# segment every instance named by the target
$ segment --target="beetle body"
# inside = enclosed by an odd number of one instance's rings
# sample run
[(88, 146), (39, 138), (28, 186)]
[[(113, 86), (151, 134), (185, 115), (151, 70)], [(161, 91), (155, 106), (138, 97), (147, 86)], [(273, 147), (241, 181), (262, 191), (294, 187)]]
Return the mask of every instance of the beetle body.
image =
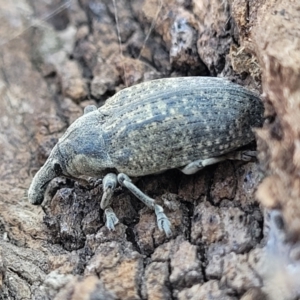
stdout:
[(261, 126), (262, 116), (262, 105), (257, 96), (239, 86), (220, 78), (186, 77), (155, 80), (137, 85), (119, 92), (95, 113), (103, 116), (102, 121), (103, 140), (106, 145), (106, 152), (111, 159), (112, 167), (131, 176), (141, 176), (155, 173), (165, 170), (184, 166), (193, 161), (221, 155), (229, 152), (254, 140), (253, 127)]
[[(87, 112), (72, 124), (54, 148), (45, 164), (35, 176), (29, 190), (29, 198), (32, 204), (40, 204), (43, 200), (44, 192), (49, 181), (60, 175), (73, 178), (84, 176), (100, 177), (112, 170), (131, 176), (143, 176), (149, 174), (154, 174), (168, 169), (184, 167), (198, 160), (202, 160), (221, 156), (249, 143), (254, 140), (254, 134), (251, 128), (261, 126), (263, 118), (263, 107), (259, 98), (253, 93), (240, 86), (221, 78), (201, 77), (184, 77), (153, 80), (122, 90), (106, 101), (102, 107)], [(155, 210), (162, 212), (160, 208)]]

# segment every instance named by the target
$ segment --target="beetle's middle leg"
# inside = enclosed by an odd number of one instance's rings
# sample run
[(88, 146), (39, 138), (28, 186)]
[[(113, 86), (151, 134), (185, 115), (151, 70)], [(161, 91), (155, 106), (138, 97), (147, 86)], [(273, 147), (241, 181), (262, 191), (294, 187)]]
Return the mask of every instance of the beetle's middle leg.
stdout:
[(110, 230), (114, 230), (115, 226), (118, 222), (119, 221), (112, 208), (111, 209), (112, 197), (113, 193), (118, 183), (116, 174), (110, 173), (103, 178), (103, 184), (102, 182), (103, 188), (103, 195), (101, 201), (100, 206), (104, 211), (106, 222), (106, 227)]
[(121, 172), (118, 176), (118, 180), (121, 185), (126, 187), (129, 190), (148, 207), (153, 210), (154, 210), (157, 218), (158, 227), (160, 231), (164, 231), (167, 236), (170, 237), (171, 235), (170, 222), (166, 215), (164, 213), (163, 207), (157, 204), (156, 201), (145, 194), (132, 183), (130, 178), (125, 174)]
[(216, 157), (209, 158), (202, 160), (197, 160), (193, 162), (190, 163), (181, 169), (180, 169), (184, 174), (189, 175), (193, 174), (207, 166), (221, 162), (225, 160), (236, 160), (251, 161), (255, 156), (256, 158), (256, 151), (252, 151), (246, 150), (248, 151), (236, 151), (228, 153), (228, 154)]

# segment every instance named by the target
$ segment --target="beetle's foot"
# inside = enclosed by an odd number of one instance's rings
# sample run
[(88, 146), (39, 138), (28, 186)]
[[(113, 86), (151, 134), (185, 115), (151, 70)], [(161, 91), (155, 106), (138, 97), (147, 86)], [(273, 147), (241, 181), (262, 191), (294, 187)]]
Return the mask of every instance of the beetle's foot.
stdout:
[(130, 191), (149, 208), (155, 211), (155, 212), (157, 219), (158, 226), (160, 231), (164, 231), (168, 238), (169, 237), (173, 234), (172, 233), (170, 228), (171, 224), (167, 217), (164, 213), (163, 208), (159, 205), (156, 204), (156, 201), (145, 194), (132, 183), (130, 179), (126, 174), (120, 173), (118, 176), (118, 180), (120, 184), (120, 185), (124, 186)]
[(111, 207), (109, 207), (104, 210), (106, 221), (105, 225), (110, 231), (114, 231), (115, 230), (115, 226), (119, 221), (117, 217)]
[(156, 213), (158, 227), (160, 231), (164, 231), (167, 237), (170, 237), (172, 234), (171, 228), (171, 224), (169, 220), (165, 214), (164, 213), (163, 208), (159, 205), (155, 204), (154, 209), (155, 207), (155, 215)]
[(257, 151), (252, 151), (248, 150), (250, 151), (242, 151), (241, 160), (246, 161), (252, 161), (256, 159), (257, 157)]
[(256, 159), (257, 155), (257, 151), (246, 150), (244, 151), (237, 151), (229, 153), (226, 155), (227, 159), (232, 160), (237, 160), (248, 161), (246, 162)]

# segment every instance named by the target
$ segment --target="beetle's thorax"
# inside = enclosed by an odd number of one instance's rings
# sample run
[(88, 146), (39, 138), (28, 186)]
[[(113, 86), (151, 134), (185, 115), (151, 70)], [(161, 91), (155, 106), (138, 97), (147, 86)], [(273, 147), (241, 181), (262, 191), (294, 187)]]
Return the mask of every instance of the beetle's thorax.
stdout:
[(60, 155), (63, 159), (66, 170), (67, 173), (75, 177), (83, 175), (96, 177), (102, 175), (106, 168), (113, 168), (107, 149), (106, 143), (103, 136), (102, 123), (102, 114), (97, 110), (84, 115), (73, 123), (59, 141), (57, 145)]

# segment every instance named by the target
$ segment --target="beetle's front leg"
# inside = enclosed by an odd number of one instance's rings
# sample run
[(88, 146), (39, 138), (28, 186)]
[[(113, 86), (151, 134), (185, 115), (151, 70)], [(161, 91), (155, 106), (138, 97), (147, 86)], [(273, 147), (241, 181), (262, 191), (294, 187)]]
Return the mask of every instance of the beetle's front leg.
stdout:
[(103, 195), (101, 201), (100, 206), (104, 211), (106, 222), (106, 227), (110, 230), (115, 230), (115, 226), (118, 222), (119, 221), (112, 208), (111, 209), (112, 197), (113, 193), (118, 183), (116, 174), (110, 173), (103, 178), (103, 184), (102, 182), (103, 188)]
[(153, 210), (154, 210), (156, 215), (157, 219), (158, 226), (160, 231), (164, 231), (167, 236), (170, 237), (172, 233), (170, 227), (171, 223), (167, 217), (164, 213), (163, 207), (159, 206), (161, 205), (156, 204), (155, 200), (151, 198), (145, 194), (132, 183), (130, 178), (125, 174), (121, 172), (118, 176), (118, 180), (121, 185), (126, 187), (129, 190), (148, 207)]

